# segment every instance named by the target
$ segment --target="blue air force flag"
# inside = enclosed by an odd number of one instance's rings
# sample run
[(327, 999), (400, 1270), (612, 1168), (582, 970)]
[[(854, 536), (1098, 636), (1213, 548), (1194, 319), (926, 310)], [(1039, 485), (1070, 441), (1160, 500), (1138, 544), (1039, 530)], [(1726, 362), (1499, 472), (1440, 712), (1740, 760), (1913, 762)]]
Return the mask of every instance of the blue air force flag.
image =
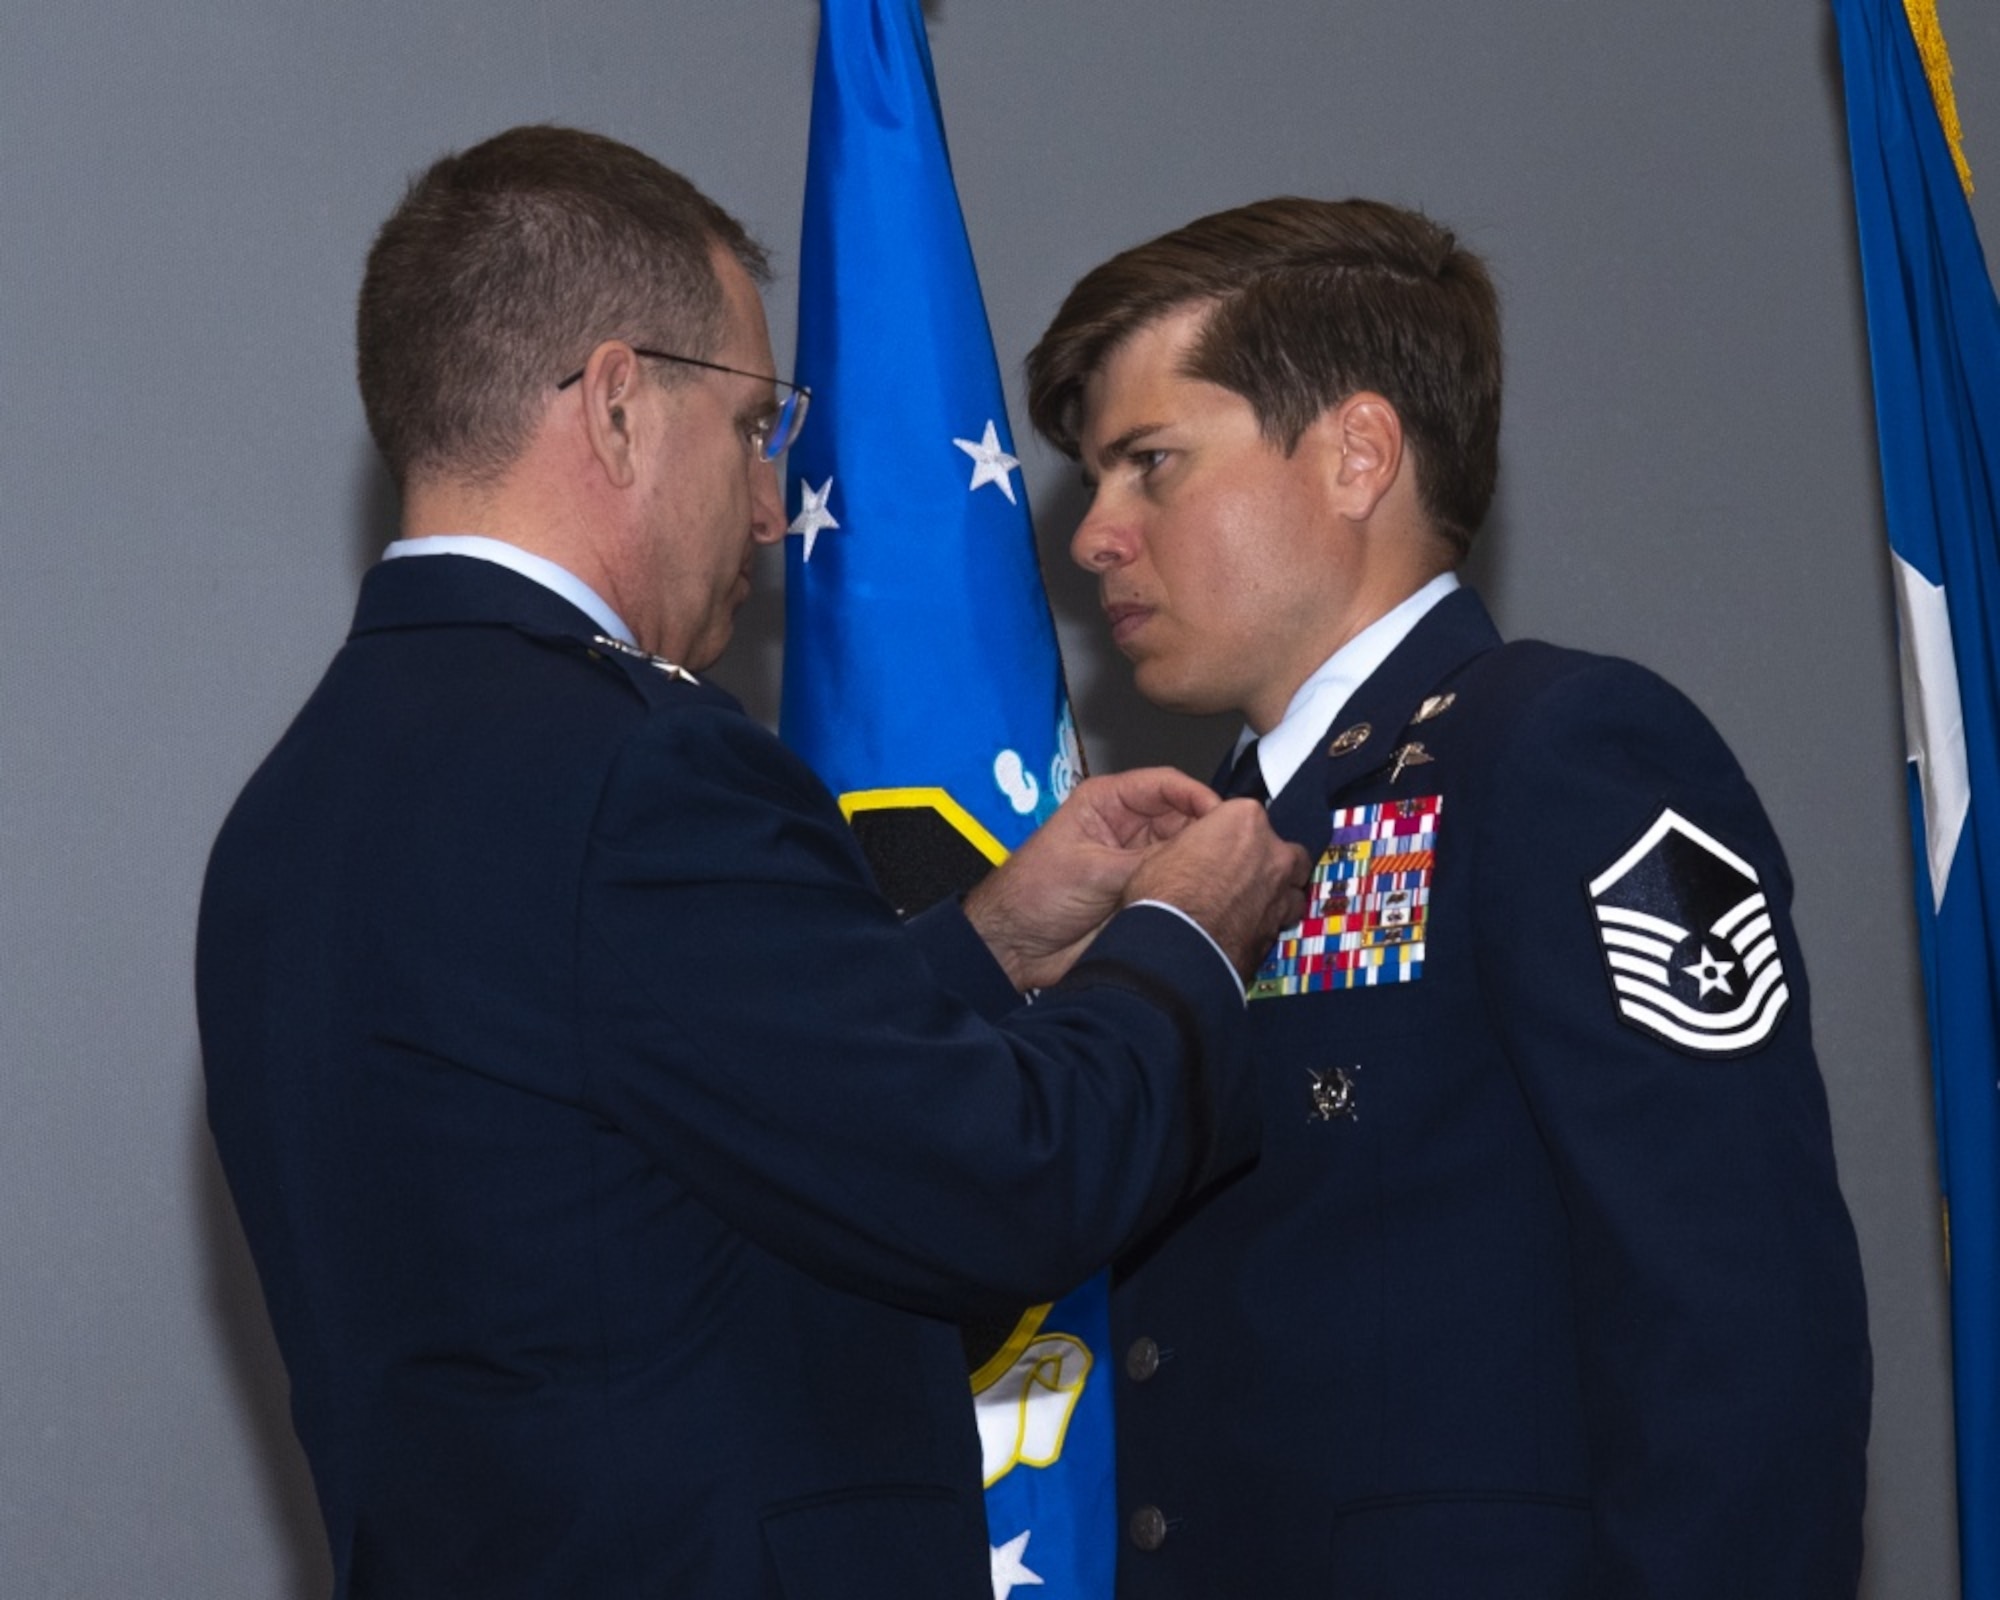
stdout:
[[(2000, 1600), (2000, 1086), (2000, 663), (2000, 500), (2000, 310), (1943, 124), (1950, 106), (1948, 69), (1934, 15), (1923, 1), (1836, 0), (1886, 518), (1896, 582), (1913, 834), (1950, 1264), (1962, 1583), (1965, 1600)], [(1934, 75), (1927, 77), (1910, 21), (1922, 16)]]
[[(797, 376), (814, 390), (811, 424), (788, 460), (787, 637), (781, 733), (837, 793), (888, 898), (906, 912), (967, 887), (1053, 811), (1076, 781), (1081, 764), (980, 290), (954, 186), (918, 0), (824, 0), (816, 67), (802, 248)], [(1040, 1600), (1095, 1600), (1111, 1593), (1114, 1527), (1109, 1382), (1098, 1361), (1108, 1338), (1107, 1286), (1101, 1277), (1061, 1302), (967, 1337), (983, 1449), (995, 1600), (1029, 1585)]]
[(1080, 761), (988, 326), (946, 150), (917, 0), (826, 0), (817, 59), (801, 262), (797, 375), (814, 389), (812, 418), (788, 466), (787, 638), (782, 733), (838, 793), (942, 789), (1002, 850), (1020, 843), (1073, 786)]

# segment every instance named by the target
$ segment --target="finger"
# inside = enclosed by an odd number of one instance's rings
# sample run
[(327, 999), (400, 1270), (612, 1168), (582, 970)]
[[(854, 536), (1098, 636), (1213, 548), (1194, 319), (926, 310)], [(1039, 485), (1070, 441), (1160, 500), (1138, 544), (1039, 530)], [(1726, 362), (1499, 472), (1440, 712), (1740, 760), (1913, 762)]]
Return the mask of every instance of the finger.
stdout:
[(1267, 812), (1262, 802), (1245, 796), (1226, 800), (1218, 800), (1210, 815), (1226, 825), (1239, 830), (1238, 835), (1248, 846), (1260, 842), (1266, 847), (1277, 842), (1276, 835), (1271, 831)]
[(1302, 889), (1310, 883), (1314, 865), (1312, 857), (1301, 847), (1295, 844), (1287, 844), (1286, 849), (1288, 853), (1287, 872), (1288, 881)]
[(1092, 796), (1099, 814), (1121, 843), (1131, 843), (1143, 837), (1158, 840), (1176, 835), (1191, 820), (1203, 817), (1220, 804), (1212, 789), (1174, 768), (1154, 767), (1134, 770), (1091, 781), (1105, 786)]
[(1156, 794), (1162, 808), (1191, 819), (1203, 816), (1220, 804), (1220, 799), (1210, 787), (1173, 767), (1142, 769), (1157, 785)]
[(1172, 810), (1161, 813), (1150, 819), (1149, 824), (1134, 835), (1127, 844), (1140, 847), (1153, 847), (1172, 839), (1194, 824), (1198, 819), (1184, 811)]

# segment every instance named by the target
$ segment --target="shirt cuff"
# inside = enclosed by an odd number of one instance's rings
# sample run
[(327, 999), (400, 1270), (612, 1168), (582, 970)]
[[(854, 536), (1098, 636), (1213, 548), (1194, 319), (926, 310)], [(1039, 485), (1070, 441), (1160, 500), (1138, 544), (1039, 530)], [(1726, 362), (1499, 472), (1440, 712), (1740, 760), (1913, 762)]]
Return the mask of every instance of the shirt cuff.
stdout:
[(1179, 918), (1199, 933), (1226, 968), (1240, 998), (1247, 1000), (1244, 982), (1233, 963), (1213, 937), (1198, 921), (1180, 908), (1164, 901), (1152, 899), (1143, 899), (1132, 903), (1132, 907), (1143, 906), (1157, 907)]

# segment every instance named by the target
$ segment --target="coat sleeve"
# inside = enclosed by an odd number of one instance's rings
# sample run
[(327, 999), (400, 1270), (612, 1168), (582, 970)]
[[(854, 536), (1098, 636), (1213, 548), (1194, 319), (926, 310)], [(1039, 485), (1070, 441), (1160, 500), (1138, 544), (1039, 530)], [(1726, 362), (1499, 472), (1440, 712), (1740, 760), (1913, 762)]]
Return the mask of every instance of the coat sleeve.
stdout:
[(1022, 1004), (1022, 998), (965, 916), (957, 899), (947, 899), (905, 920), (903, 926), (924, 954), (936, 981), (951, 994), (966, 1002), (988, 1021), (998, 1021)]
[[(1485, 998), (1551, 1157), (1569, 1215), (1598, 1557), (1592, 1595), (1710, 1600), (1725, 1596), (1850, 1597), (1857, 1585), (1871, 1371), (1857, 1249), (1836, 1179), (1825, 1095), (1813, 1052), (1805, 971), (1790, 919), (1790, 876), (1750, 783), (1701, 713), (1662, 681), (1626, 663), (1598, 662), (1543, 689), (1506, 740), (1481, 809), (1478, 944)], [(1747, 922), (1711, 912), (1762, 895), (1774, 946), (1760, 958)], [(1668, 812), (1692, 828), (1666, 823), (1664, 854), (1639, 848)]]
[[(828, 1284), (933, 1314), (961, 1317), (1014, 1309), (1067, 1291), (1163, 1214), (1183, 1190), (1249, 1158), (1257, 1140), (1240, 993), (1202, 936), (1170, 913), (1140, 908), (1116, 916), (1062, 985), (993, 1023), (939, 981), (941, 970), (978, 965), (963, 924), (914, 938), (875, 890), (850, 832), (818, 779), (767, 734), (736, 713), (701, 708), (651, 719), (609, 775), (582, 874), (576, 951), (590, 1041), (589, 1097), (605, 1117), (651, 1152), (658, 1166), (744, 1235)], [(973, 973), (970, 986), (990, 996), (992, 972)]]

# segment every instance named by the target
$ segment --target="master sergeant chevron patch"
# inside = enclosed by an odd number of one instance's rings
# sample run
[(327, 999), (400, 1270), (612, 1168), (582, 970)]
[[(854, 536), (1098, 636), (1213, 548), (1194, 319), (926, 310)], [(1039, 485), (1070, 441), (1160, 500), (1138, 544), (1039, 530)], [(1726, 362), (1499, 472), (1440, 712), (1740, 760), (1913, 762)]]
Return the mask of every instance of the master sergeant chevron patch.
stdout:
[(1755, 867), (1670, 808), (1665, 808), (1635, 843), (1587, 885), (1620, 1020), (1692, 1054), (1731, 1057), (1756, 1049), (1766, 1041), (1787, 1010), (1789, 995), (1769, 910)]

